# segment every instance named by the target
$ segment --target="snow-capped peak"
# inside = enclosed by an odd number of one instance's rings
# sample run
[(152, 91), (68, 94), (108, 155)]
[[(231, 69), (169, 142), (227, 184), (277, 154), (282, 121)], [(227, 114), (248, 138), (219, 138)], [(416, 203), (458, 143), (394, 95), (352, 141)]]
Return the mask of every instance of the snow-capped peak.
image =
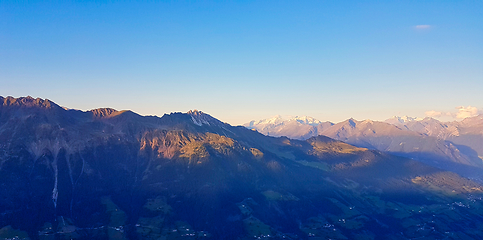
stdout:
[(193, 122), (195, 124), (199, 126), (206, 125), (210, 126), (222, 124), (221, 123), (220, 121), (205, 113), (201, 111), (199, 111), (195, 109), (196, 110), (191, 110), (186, 113), (189, 115), (190, 115)]
[(283, 118), (279, 115), (277, 115), (270, 118), (264, 119), (257, 121), (253, 120), (251, 121), (247, 124), (244, 125), (247, 127), (251, 127), (261, 125), (278, 125), (284, 122)]
[(399, 116), (395, 116), (386, 120), (387, 123), (396, 124), (403, 124), (414, 121), (419, 121), (424, 120), (421, 118), (405, 116), (401, 117)]
[(282, 122), (283, 120), (283, 118), (279, 115), (277, 115), (273, 117), (268, 119), (261, 120), (260, 119), (259, 124), (278, 124)]
[(322, 122), (314, 118), (306, 116), (300, 116), (302, 117), (296, 116), (295, 117), (289, 120), (289, 121), (293, 121), (294, 120), (300, 123), (310, 125), (315, 126), (321, 123), (323, 123)]
[(276, 126), (283, 125), (290, 122), (296, 122), (304, 125), (308, 125), (315, 126), (321, 123), (323, 123), (322, 122), (314, 118), (306, 116), (301, 116), (289, 117), (285, 118), (279, 115), (274, 116), (274, 117), (261, 120), (257, 121), (254, 120), (244, 125), (245, 126), (250, 128), (252, 127), (259, 126)]

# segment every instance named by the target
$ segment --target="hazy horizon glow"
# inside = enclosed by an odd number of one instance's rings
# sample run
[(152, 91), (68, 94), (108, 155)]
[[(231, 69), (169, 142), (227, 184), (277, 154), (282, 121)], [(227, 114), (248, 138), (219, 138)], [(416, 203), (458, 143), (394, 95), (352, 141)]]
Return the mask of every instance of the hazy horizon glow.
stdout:
[(441, 2), (319, 1), (235, 1), (229, 2), (199, 1), (132, 3), (77, 2), (57, 3), (23, 3), (3, 1), (0, 6), (0, 96), (29, 96), (49, 99), (65, 107), (84, 110), (105, 107), (129, 109), (142, 115), (161, 115), (172, 112), (186, 112), (191, 109), (201, 110), (223, 121), (236, 125), (277, 115), (310, 116), (322, 121), (339, 122), (349, 118), (383, 120), (395, 115), (421, 117), (429, 116), (456, 119), (480, 113), (483, 82), (483, 2), (473, 1)]

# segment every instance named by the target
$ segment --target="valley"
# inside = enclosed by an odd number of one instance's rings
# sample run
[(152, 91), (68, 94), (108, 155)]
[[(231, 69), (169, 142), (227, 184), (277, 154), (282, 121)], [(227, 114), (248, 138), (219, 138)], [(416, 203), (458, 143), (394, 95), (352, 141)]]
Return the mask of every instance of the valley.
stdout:
[[(294, 139), (304, 140), (314, 136), (322, 135), (360, 147), (377, 150), (413, 159), (435, 167), (455, 172), (479, 181), (483, 181), (482, 171), (483, 167), (482, 155), (483, 137), (483, 117), (480, 115), (459, 121), (449, 122), (441, 122), (432, 118), (419, 119), (408, 117), (394, 117), (382, 122), (369, 120), (359, 121), (351, 119), (335, 124), (330, 122), (324, 122), (308, 117), (298, 117), (287, 119), (277, 116), (273, 118), (256, 121), (252, 121), (244, 126), (269, 136), (280, 137), (284, 136)], [(311, 121), (304, 121), (304, 119), (311, 119)]]
[(411, 159), (364, 147), (356, 146), (325, 136), (316, 136), (303, 140), (267, 136), (241, 126), (232, 126), (200, 111), (167, 114), (161, 117), (142, 116), (130, 111), (117, 111), (113, 109), (98, 109), (90, 111), (68, 110), (45, 99), (1, 97), (0, 104), (0, 239), (295, 239), (478, 239), (483, 237), (480, 230), (483, 225), (483, 187), (479, 182)]

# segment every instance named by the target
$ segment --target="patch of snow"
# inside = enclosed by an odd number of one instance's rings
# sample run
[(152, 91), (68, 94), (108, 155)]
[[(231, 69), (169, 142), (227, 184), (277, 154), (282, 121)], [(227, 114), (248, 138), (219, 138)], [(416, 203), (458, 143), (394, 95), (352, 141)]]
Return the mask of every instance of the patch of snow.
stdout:
[(219, 125), (217, 126), (223, 125), (222, 122), (214, 118), (208, 114), (203, 113), (202, 111), (195, 110), (191, 110), (186, 114), (190, 115), (192, 120), (195, 125), (201, 126), (203, 125), (214, 126)]
[(417, 121), (421, 121), (424, 119), (422, 118), (415, 117), (403, 116), (404, 117), (397, 116), (393, 116), (393, 117), (386, 120), (386, 122), (393, 123), (397, 123), (404, 124), (410, 122)]
[(204, 125), (200, 122), (196, 120), (198, 119), (196, 119), (192, 116), (191, 116), (193, 123), (199, 126), (200, 126)]

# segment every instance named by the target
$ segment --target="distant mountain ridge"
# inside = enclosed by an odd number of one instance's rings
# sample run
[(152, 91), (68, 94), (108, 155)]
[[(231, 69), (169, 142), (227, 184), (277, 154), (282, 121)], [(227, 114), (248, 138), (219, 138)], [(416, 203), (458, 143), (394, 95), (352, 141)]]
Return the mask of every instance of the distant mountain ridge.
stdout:
[[(359, 121), (351, 119), (335, 124), (328, 122), (323, 123), (317, 119), (313, 122), (321, 122), (317, 125), (311, 125), (300, 122), (293, 124), (294, 120), (286, 120), (278, 119), (276, 124), (266, 124), (266, 120), (252, 121), (244, 126), (270, 136), (284, 136), (295, 139), (306, 139), (320, 134), (358, 146), (388, 152), (422, 161), (431, 165), (473, 176), (479, 176), (483, 165), (483, 115), (474, 117), (465, 119), (460, 122), (441, 122), (432, 118), (394, 117), (383, 122), (369, 120)], [(476, 166), (476, 170), (471, 168)]]
[[(131, 111), (102, 108), (86, 111), (68, 109), (44, 99), (2, 97), (0, 107), (0, 216), (0, 239), (256, 239), (412, 239), (416, 238), (443, 239), (447, 236), (455, 236), (449, 239), (481, 239), (483, 235), (479, 229), (483, 222), (480, 216), (483, 212), (483, 185), (455, 174), (409, 159), (353, 145), (324, 136), (312, 137), (306, 140), (296, 140), (283, 137), (269, 137), (241, 126), (236, 127), (222, 122), (208, 114), (195, 110), (186, 113), (176, 112), (157, 117), (140, 115)], [(352, 119), (340, 124), (347, 130), (335, 132), (348, 140), (361, 129), (369, 133), (377, 126), (393, 126), (386, 123), (359, 122)], [(421, 232), (419, 227), (432, 222), (438, 222), (432, 230), (430, 225)], [(302, 122), (316, 122), (302, 118)]]
[(282, 116), (278, 115), (271, 118), (257, 121), (252, 121), (244, 125), (247, 127), (264, 125), (265, 126), (277, 126), (285, 124), (287, 122), (297, 122), (301, 124), (311, 125), (312, 126), (316, 126), (323, 122), (318, 120), (311, 117), (304, 116), (300, 117), (299, 116), (291, 117), (288, 119), (284, 119)]
[(386, 120), (385, 121), (385, 122), (390, 123), (394, 125), (407, 123), (409, 122), (418, 121), (422, 120), (422, 118), (418, 118), (406, 116), (401, 117), (399, 116), (393, 116), (393, 117)]
[(333, 123), (327, 122), (322, 122), (314, 118), (305, 116), (300, 117), (298, 116), (285, 119), (282, 116), (278, 115), (271, 118), (258, 121), (252, 121), (248, 123), (243, 125), (244, 126), (250, 129), (255, 129), (260, 132), (268, 136), (286, 136), (295, 139), (307, 139), (314, 136), (320, 135), (318, 133), (329, 127), (333, 125)]
[(59, 108), (61, 107), (47, 99), (36, 98), (36, 99), (31, 97), (31, 96), (16, 98), (10, 96), (3, 98), (5, 97), (0, 96), (0, 104), (1, 102), (3, 107), (25, 107), (34, 108), (32, 107), (44, 108), (48, 109), (53, 107), (55, 108)]

